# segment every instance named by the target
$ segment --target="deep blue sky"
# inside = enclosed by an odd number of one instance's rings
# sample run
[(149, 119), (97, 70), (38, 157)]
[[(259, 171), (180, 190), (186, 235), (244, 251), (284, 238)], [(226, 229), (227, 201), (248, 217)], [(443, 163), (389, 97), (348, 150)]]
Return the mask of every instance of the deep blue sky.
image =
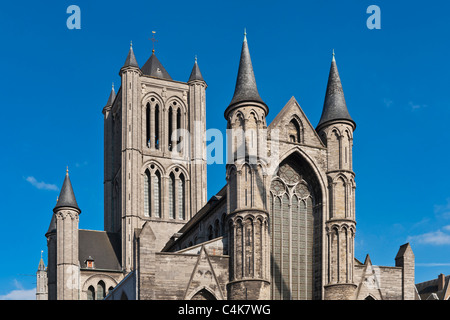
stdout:
[[(315, 127), (321, 115), (332, 50), (334, 49), (349, 111), (358, 126), (354, 134), (354, 170), (356, 174), (356, 258), (363, 261), (368, 252), (374, 264), (392, 266), (400, 245), (410, 241), (416, 258), (416, 282), (434, 278), (440, 273), (450, 274), (450, 233), (449, 142), (450, 97), (449, 93), (450, 51), (448, 15), (450, 4), (443, 1), (235, 1), (90, 1), (74, 0), (45, 4), (36, 1), (2, 2), (0, 13), (2, 75), (0, 79), (2, 124), (0, 128), (2, 142), (0, 198), (1, 222), (0, 299), (11, 297), (28, 297), (35, 287), (35, 276), (42, 249), (46, 260), (46, 233), (67, 165), (81, 212), (79, 228), (103, 230), (103, 121), (101, 111), (106, 102), (113, 82), (120, 86), (119, 70), (125, 60), (131, 39), (138, 63), (142, 66), (151, 54), (151, 30), (157, 31), (156, 55), (174, 80), (187, 81), (196, 55), (207, 85), (207, 127), (225, 130), (226, 122), (222, 115), (233, 94), (244, 27), (247, 35), (259, 92), (270, 109), (268, 119), (269, 123), (293, 95)], [(209, 165), (208, 170), (208, 197), (218, 191), (225, 183), (224, 165)], [(66, 8), (73, 3), (81, 8), (81, 30), (68, 30)], [(366, 8), (372, 4), (381, 7), (381, 30), (368, 30)]]

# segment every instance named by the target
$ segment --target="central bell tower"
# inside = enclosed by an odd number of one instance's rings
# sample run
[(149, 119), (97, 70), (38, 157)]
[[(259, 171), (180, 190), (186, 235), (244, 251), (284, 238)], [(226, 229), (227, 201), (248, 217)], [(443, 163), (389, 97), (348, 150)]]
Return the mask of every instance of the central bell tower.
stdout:
[(122, 267), (126, 273), (136, 268), (134, 242), (137, 233), (146, 221), (155, 234), (155, 248), (160, 251), (173, 235), (202, 207), (206, 204), (207, 197), (206, 174), (206, 104), (205, 99), (206, 85), (196, 60), (187, 82), (173, 80), (156, 56), (154, 50), (144, 65), (140, 68), (131, 45), (127, 57), (119, 73), (122, 83), (116, 95), (113, 87), (107, 105), (103, 108), (104, 120), (104, 159), (105, 163), (104, 182), (104, 226), (106, 231), (121, 234)]

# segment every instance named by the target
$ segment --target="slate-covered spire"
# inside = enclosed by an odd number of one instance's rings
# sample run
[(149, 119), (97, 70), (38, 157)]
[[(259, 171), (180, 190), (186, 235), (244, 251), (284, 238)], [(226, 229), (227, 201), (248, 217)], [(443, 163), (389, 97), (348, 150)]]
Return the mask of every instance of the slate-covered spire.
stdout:
[(331, 121), (340, 120), (345, 120), (349, 121), (353, 124), (353, 128), (355, 130), (356, 124), (351, 117), (348, 111), (345, 100), (341, 82), (336, 63), (334, 51), (333, 49), (333, 56), (332, 60), (329, 74), (327, 87), (323, 109), (321, 118), (317, 126), (317, 130), (319, 130), (321, 126)]
[(38, 267), (38, 271), (44, 271), (46, 270), (45, 265), (44, 263), (42, 253), (43, 255), (43, 251), (41, 249), (41, 256), (40, 261)]
[(54, 213), (58, 208), (64, 207), (68, 207), (73, 208), (81, 212), (81, 211), (78, 206), (73, 190), (71, 182), (69, 177), (68, 168), (66, 171), (66, 175), (58, 199), (57, 203), (54, 209), (53, 208)]
[(189, 78), (188, 82), (196, 80), (203, 81), (205, 81), (204, 80), (200, 71), (197, 61), (197, 57), (195, 57), (195, 62)]
[(114, 84), (113, 82), (111, 92), (107, 102), (106, 107), (112, 106), (113, 103), (115, 99), (116, 95), (114, 88)]
[(124, 64), (122, 68), (129, 67), (135, 67), (139, 68), (139, 66), (135, 57), (134, 52), (132, 46), (132, 42), (130, 42), (130, 47), (128, 55)]
[(244, 40), (242, 45), (241, 54), (237, 78), (236, 82), (235, 91), (232, 99), (227, 109), (238, 103), (243, 102), (258, 102), (263, 104), (267, 108), (264, 102), (260, 96), (257, 87), (255, 77), (253, 69), (248, 45), (247, 40), (246, 33), (244, 33)]

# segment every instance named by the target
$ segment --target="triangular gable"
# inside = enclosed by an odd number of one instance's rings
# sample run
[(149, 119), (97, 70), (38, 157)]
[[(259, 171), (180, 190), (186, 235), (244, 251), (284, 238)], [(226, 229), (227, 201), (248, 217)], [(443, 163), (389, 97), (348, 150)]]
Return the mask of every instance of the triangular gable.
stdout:
[(218, 299), (224, 299), (224, 297), (213, 268), (209, 259), (208, 253), (203, 245), (202, 247), (199, 256), (190, 278), (185, 294), (184, 299), (186, 300), (190, 299), (198, 292), (203, 289), (207, 290), (212, 294)]
[(380, 288), (380, 278), (379, 280), (380, 274), (378, 266), (373, 266), (371, 261), (369, 255), (367, 254), (364, 264), (364, 269), (362, 273), (360, 281), (357, 288), (356, 297), (357, 300), (364, 299), (368, 296), (378, 300), (382, 300), (382, 296)]
[(288, 125), (293, 118), (296, 118), (300, 123), (303, 129), (303, 141), (301, 141), (301, 145), (302, 144), (315, 147), (323, 148), (325, 147), (317, 133), (307, 117), (294, 97), (291, 98), (274, 119), (268, 127), (269, 131), (276, 129), (280, 130), (279, 133), (280, 141), (290, 141), (286, 130)]

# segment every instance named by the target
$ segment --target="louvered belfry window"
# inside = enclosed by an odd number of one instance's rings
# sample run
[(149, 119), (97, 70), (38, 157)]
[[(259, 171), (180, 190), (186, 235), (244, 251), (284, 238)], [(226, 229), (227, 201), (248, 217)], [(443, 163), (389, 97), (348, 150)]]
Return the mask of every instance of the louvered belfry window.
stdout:
[(272, 299), (290, 300), (307, 299), (312, 299), (313, 289), (313, 233), (314, 229), (313, 206), (313, 196), (311, 190), (311, 181), (305, 180), (297, 163), (293, 161), (288, 161), (281, 164), (277, 176), (272, 180), (270, 191), (270, 213), (272, 246), (271, 251), (271, 291)]

